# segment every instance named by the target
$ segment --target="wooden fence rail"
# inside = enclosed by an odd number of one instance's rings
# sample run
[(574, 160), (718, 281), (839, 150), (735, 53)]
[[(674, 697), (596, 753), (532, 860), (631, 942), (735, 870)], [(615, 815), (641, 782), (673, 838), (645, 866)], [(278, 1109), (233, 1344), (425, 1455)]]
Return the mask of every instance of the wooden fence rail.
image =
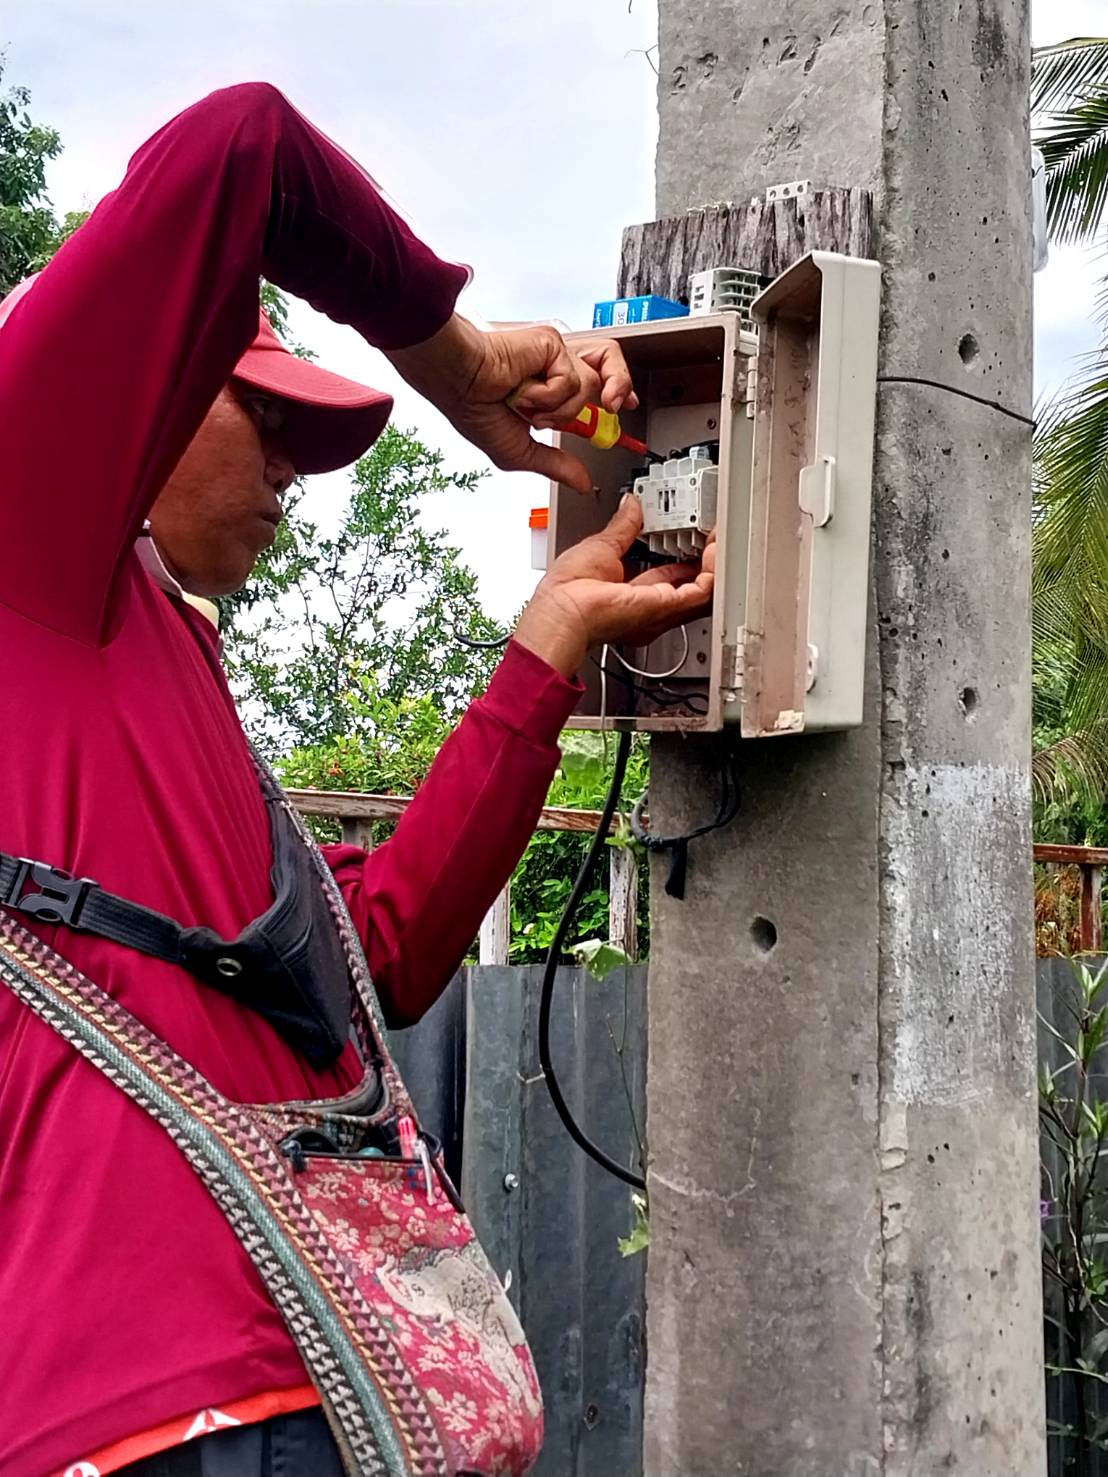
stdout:
[[(371, 851), (373, 821), (398, 821), (411, 803), (409, 798), (362, 793), (293, 789), (286, 793), (302, 815), (339, 820), (343, 841)], [(638, 859), (630, 847), (609, 847), (609, 939), (633, 960), (637, 957), (638, 893)], [(509, 961), (511, 904), (509, 883), (498, 896), (481, 927), (479, 942), (479, 962), (483, 965), (506, 965)], [(536, 829), (588, 834), (597, 831), (602, 812), (553, 807), (542, 810)]]
[[(302, 815), (339, 820), (344, 841), (371, 851), (373, 821), (398, 821), (411, 803), (410, 798), (362, 793), (300, 789), (287, 792)], [(1080, 874), (1079, 946), (1082, 951), (1099, 952), (1102, 946), (1102, 873), (1108, 862), (1108, 848), (1044, 844), (1033, 846), (1034, 862), (1060, 867), (1077, 867)], [(637, 926), (638, 864), (635, 853), (627, 847), (609, 847), (609, 938), (635, 960), (637, 952)], [(482, 925), (478, 956), (481, 964), (500, 965), (508, 963), (511, 907), (509, 887), (504, 887)], [(549, 807), (541, 812), (536, 829), (583, 833), (595, 832), (602, 816), (599, 811)]]
[(1053, 866), (1077, 867), (1080, 874), (1079, 918), (1079, 947), (1082, 952), (1100, 952), (1102, 945), (1102, 910), (1101, 889), (1103, 868), (1108, 864), (1108, 848), (1043, 844), (1036, 844), (1033, 849), (1035, 862)]

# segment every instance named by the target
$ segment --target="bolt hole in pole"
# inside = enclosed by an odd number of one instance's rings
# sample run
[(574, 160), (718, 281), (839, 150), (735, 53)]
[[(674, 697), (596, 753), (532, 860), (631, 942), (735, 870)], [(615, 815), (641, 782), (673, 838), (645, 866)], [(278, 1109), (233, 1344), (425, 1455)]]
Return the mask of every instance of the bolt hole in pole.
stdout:
[(960, 340), (958, 346), (959, 357), (966, 368), (970, 368), (980, 356), (980, 348), (977, 338), (971, 333), (967, 332)]
[(971, 686), (962, 688), (959, 698), (959, 705), (965, 717), (970, 718), (974, 713), (979, 701), (977, 690)]
[(756, 948), (763, 953), (769, 953), (775, 948), (778, 936), (776, 926), (771, 920), (759, 915), (754, 918), (750, 928), (751, 938)]

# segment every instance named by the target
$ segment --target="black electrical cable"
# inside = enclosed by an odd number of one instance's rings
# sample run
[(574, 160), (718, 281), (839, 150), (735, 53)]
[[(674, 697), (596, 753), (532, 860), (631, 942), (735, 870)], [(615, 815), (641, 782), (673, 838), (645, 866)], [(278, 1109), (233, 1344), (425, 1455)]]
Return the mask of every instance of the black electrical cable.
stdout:
[(899, 375), (878, 375), (877, 383), (916, 385), (936, 389), (972, 401), (1002, 414), (1035, 430), (1038, 424), (1034, 419), (988, 398), (949, 384), (922, 377)]
[[(622, 665), (614, 669), (603, 666), (598, 658), (590, 654), (589, 659), (592, 666), (609, 678), (620, 681), (631, 695), (632, 699), (642, 696), (662, 709), (684, 706), (688, 708), (690, 716), (706, 716), (709, 710), (707, 694), (697, 691), (683, 694), (666, 687), (663, 682), (656, 682), (651, 686), (635, 681)], [(695, 702), (704, 703), (702, 708), (694, 707)]]
[(511, 639), (511, 634), (492, 640), (482, 640), (470, 638), (462, 634), (459, 630), (455, 629), (454, 634), (455, 640), (469, 648), (477, 650), (495, 650), (506, 646)]
[[(655, 690), (643, 689), (644, 695), (657, 705), (670, 708), (685, 705), (694, 716), (707, 716), (709, 709), (708, 696), (702, 692), (690, 692), (684, 695), (659, 683)], [(694, 707), (694, 702), (704, 706)]]
[(576, 1122), (560, 1088), (551, 1059), (550, 1040), (550, 1020), (557, 969), (572, 920), (584, 894), (597, 859), (606, 843), (621, 791), (631, 746), (631, 733), (624, 731), (619, 734), (613, 776), (599, 824), (575, 881), (547, 955), (541, 987), (539, 1022), (539, 1049), (540, 1065), (554, 1106), (564, 1126), (581, 1149), (611, 1174), (634, 1188), (645, 1189), (645, 1180), (613, 1159), (590, 1140)]
[[(550, 1049), (550, 1022), (557, 970), (571, 922), (588, 885), (594, 867), (608, 836), (622, 787), (631, 746), (631, 734), (626, 729), (619, 734), (613, 775), (600, 821), (578, 873), (547, 955), (541, 987), (539, 1022), (539, 1050), (540, 1064), (554, 1107), (572, 1139), (592, 1159), (618, 1179), (637, 1189), (645, 1189), (645, 1180), (610, 1157), (587, 1137), (573, 1116), (557, 1080)], [(646, 794), (635, 804), (630, 824), (634, 835), (649, 850), (674, 850), (674, 860), (666, 891), (677, 897), (683, 897), (688, 843), (730, 823), (738, 813), (741, 800), (737, 771), (737, 757), (733, 753), (721, 774), (721, 801), (715, 819), (679, 837), (658, 837), (643, 828), (642, 815)]]

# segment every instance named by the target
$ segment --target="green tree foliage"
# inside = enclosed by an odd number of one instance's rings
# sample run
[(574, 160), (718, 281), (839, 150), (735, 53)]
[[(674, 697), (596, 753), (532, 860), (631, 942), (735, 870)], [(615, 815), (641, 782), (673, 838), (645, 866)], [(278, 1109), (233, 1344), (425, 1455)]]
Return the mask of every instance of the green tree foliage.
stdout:
[(318, 357), (315, 352), (295, 339), (290, 326), (288, 301), (284, 293), (272, 283), (262, 280), (260, 294), (261, 305), (265, 310), (271, 326), (290, 351), (298, 357), (310, 361), (315, 361)]
[[(414, 692), (398, 699), (372, 699), (359, 732), (296, 749), (277, 763), (283, 782), (290, 787), (410, 795), (418, 788), (452, 726), (427, 696)], [(590, 840), (588, 834), (538, 830), (512, 876), (509, 961), (520, 965), (544, 960)], [(546, 799), (550, 806), (600, 810), (607, 794), (612, 765), (599, 735), (568, 732), (562, 734), (563, 758)], [(608, 869), (601, 864), (580, 906), (567, 945), (567, 956), (578, 942), (608, 937)], [(647, 785), (649, 753), (646, 737), (637, 735), (628, 767), (621, 799), (621, 812), (625, 818)], [(638, 905), (640, 958), (647, 956), (649, 940), (648, 876), (646, 866), (641, 867)], [(634, 846), (623, 821), (609, 844)], [(316, 829), (320, 839), (336, 839), (337, 827), (322, 821)], [(392, 827), (384, 822), (375, 826), (375, 843), (386, 841)]]
[[(588, 848), (590, 836), (566, 832), (538, 831), (512, 878), (511, 898), (510, 963), (538, 963), (544, 959), (557, 928), (574, 879)], [(603, 807), (610, 782), (614, 749), (610, 757), (600, 735), (580, 732), (564, 732), (561, 739), (563, 757), (546, 801), (551, 806), (598, 810)], [(608, 868), (600, 864), (578, 910), (568, 943), (569, 950), (578, 941), (608, 937)], [(649, 749), (645, 736), (636, 735), (621, 792), (620, 812), (625, 818), (648, 785)], [(646, 957), (649, 941), (648, 871), (644, 865), (640, 871), (639, 922), (639, 954)], [(624, 820), (609, 845), (633, 845)]]
[(1055, 989), (1051, 1018), (1040, 1016), (1052, 1060), (1040, 1064), (1038, 1093), (1042, 1157), (1041, 1219), (1047, 1378), (1068, 1387), (1068, 1398), (1056, 1402), (1065, 1419), (1049, 1423), (1061, 1449), (1060, 1472), (1085, 1474), (1101, 1471), (1094, 1453), (1108, 1451), (1108, 1416), (1102, 1388), (1108, 1383), (1108, 1191), (1104, 1171), (1108, 1140), (1108, 1101), (1102, 1096), (1104, 1047), (1108, 1037), (1108, 969), (1074, 961), (1072, 981)]
[[(474, 491), (481, 474), (446, 472), (441, 454), (426, 447), (413, 434), (390, 427), (352, 471), (349, 496), (335, 533), (328, 534), (302, 513), (302, 501), (291, 508), (275, 542), (245, 592), (227, 605), (226, 660), (251, 733), (271, 755), (311, 749), (323, 754), (337, 743), (374, 743), (386, 722), (413, 717), (420, 701), (449, 725), (487, 681), (496, 653), (474, 650), (458, 638), (491, 641), (504, 633), (479, 607), (475, 577), (443, 534), (424, 525), (417, 509), (447, 490)], [(420, 732), (434, 729), (425, 711)]]
[[(87, 212), (71, 212), (59, 221), (46, 192), (46, 165), (60, 154), (62, 147), (57, 130), (33, 123), (29, 115), (30, 93), (25, 87), (14, 86), (0, 92), (0, 298), (27, 276), (42, 268), (70, 233), (85, 220)], [(0, 51), (0, 81), (2, 85), (6, 60), (4, 52)]]

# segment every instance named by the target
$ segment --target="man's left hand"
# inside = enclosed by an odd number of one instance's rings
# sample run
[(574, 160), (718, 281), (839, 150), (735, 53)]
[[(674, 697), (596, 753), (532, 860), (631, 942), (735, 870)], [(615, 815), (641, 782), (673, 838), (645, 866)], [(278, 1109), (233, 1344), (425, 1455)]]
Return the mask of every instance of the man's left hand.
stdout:
[(577, 673), (590, 647), (604, 642), (643, 647), (665, 632), (709, 612), (712, 597), (716, 549), (713, 535), (700, 561), (653, 567), (628, 582), (622, 562), (642, 528), (641, 506), (635, 496), (626, 495), (608, 526), (563, 552), (543, 579), (521, 617), (514, 637), (567, 677)]

